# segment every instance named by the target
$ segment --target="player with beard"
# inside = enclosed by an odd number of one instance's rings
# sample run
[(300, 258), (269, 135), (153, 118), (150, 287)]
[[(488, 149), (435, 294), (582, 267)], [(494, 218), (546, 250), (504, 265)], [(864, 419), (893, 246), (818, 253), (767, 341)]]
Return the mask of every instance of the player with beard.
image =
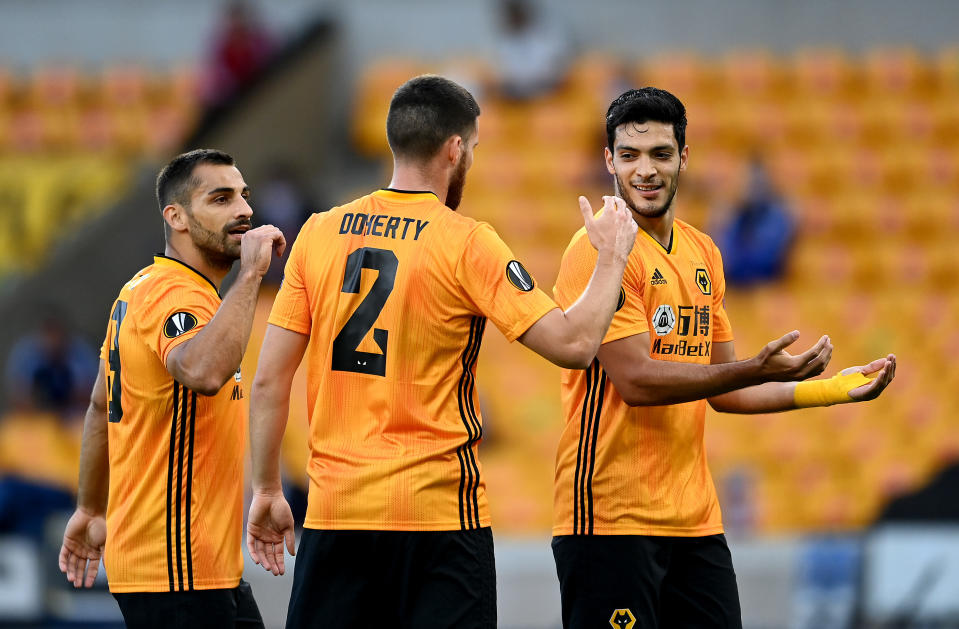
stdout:
[[(560, 582), (564, 627), (741, 627), (737, 585), (714, 486), (707, 466), (703, 439), (706, 402), (719, 412), (766, 413), (810, 406), (863, 401), (876, 398), (894, 377), (895, 358), (892, 354), (825, 380), (805, 380), (824, 371), (833, 349), (826, 335), (795, 357), (785, 350), (799, 338), (796, 330), (768, 343), (754, 358), (736, 360), (731, 329), (724, 307), (725, 284), (720, 253), (710, 238), (674, 216), (676, 191), (690, 154), (685, 142), (686, 109), (674, 95), (656, 88), (627, 91), (611, 103), (607, 115), (605, 161), (618, 197), (625, 201), (640, 229), (624, 273), (620, 304), (596, 357), (587, 370), (563, 370), (562, 399), (566, 423), (559, 445), (555, 472), (553, 550)], [(595, 270), (595, 257), (582, 232), (575, 235), (565, 254), (554, 292), (560, 306), (574, 300)]]
[(390, 186), (309, 219), (296, 238), (270, 318), (251, 395), (251, 434), (254, 494), (248, 521), (247, 544), (254, 559), (276, 575), (284, 572), (284, 543), (293, 554), (293, 517), (280, 489), (279, 453), (294, 372), (306, 354), (311, 456), (308, 507), (296, 563), (287, 627), (496, 627), (495, 576), (488, 504), (477, 451), (484, 432), (475, 387), (476, 361), (488, 317), (510, 341), (517, 340), (558, 365), (582, 369), (590, 362), (614, 312), (624, 265), (637, 229), (623, 203), (607, 197), (604, 214), (596, 219), (584, 197), (579, 200), (588, 239), (598, 250), (595, 277), (584, 285), (585, 293), (563, 311), (542, 291), (492, 228), (456, 212), (478, 140), (478, 105), (466, 89), (440, 76), (417, 76), (394, 93), (387, 118), (387, 135), (395, 161)]
[[(249, 584), (241, 581), (243, 469), (246, 429), (240, 365), (250, 333), (259, 284), (274, 254), (281, 255), (286, 243), (279, 230), (269, 225), (252, 229), (248, 187), (230, 155), (206, 148), (177, 156), (158, 174), (156, 192), (164, 223), (166, 251), (124, 285), (112, 308), (97, 379), (85, 419), (77, 509), (66, 526), (59, 564), (75, 587), (92, 587), (102, 553), (110, 588), (129, 627), (263, 627)], [(218, 288), (236, 260), (241, 260), (236, 281), (222, 302)]]

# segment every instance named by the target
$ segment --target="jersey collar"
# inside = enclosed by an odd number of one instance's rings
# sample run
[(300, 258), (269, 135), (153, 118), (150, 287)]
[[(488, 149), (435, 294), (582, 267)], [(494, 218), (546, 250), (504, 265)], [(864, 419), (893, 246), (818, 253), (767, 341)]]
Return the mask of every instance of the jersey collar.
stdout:
[(651, 235), (641, 228), (638, 231), (644, 235), (657, 249), (661, 250), (668, 255), (676, 253), (677, 244), (675, 224), (671, 228), (670, 235), (669, 246), (665, 247)]
[(154, 265), (174, 269), (189, 276), (200, 284), (209, 287), (219, 298), (219, 293), (214, 283), (199, 271), (182, 261), (162, 254), (154, 254)]
[(424, 200), (431, 197), (439, 202), (439, 200), (436, 194), (430, 191), (413, 191), (401, 190), (390, 188), (384, 188), (373, 192), (373, 195), (379, 198), (396, 202), (415, 202)]

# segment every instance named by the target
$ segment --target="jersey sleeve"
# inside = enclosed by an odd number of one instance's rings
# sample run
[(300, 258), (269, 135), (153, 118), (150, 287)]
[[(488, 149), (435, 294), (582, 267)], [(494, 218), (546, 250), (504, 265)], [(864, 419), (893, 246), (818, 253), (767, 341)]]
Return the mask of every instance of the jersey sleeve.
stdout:
[(509, 248), (488, 224), (479, 224), (470, 234), (465, 243), (463, 252), (456, 266), (456, 280), (479, 310), (495, 324), (509, 341), (513, 341), (524, 333), (538, 320), (557, 305), (548, 295), (537, 287), (532, 277), (515, 257)]
[(711, 267), (710, 272), (712, 276), (713, 294), (713, 311), (712, 322), (714, 343), (732, 341), (734, 337), (730, 321), (725, 310), (725, 279), (721, 254), (715, 244), (711, 243)]
[(294, 243), (284, 270), (284, 277), (271, 310), (268, 323), (302, 334), (309, 334), (312, 326), (312, 315), (309, 298), (304, 279), (305, 273), (307, 243), (313, 231), (308, 223), (301, 230)]
[[(643, 276), (638, 257), (631, 255), (627, 263), (616, 312), (603, 340), (606, 343), (649, 331), (642, 285), (637, 279)], [(557, 302), (566, 310), (585, 292), (594, 271), (598, 254), (589, 241), (585, 231), (581, 230), (576, 236), (564, 255), (554, 291)]]
[(221, 301), (212, 290), (187, 279), (177, 278), (153, 285), (152, 289), (141, 305), (137, 324), (139, 328), (140, 335), (151, 351), (156, 354), (164, 365), (172, 349), (195, 337), (215, 315)]

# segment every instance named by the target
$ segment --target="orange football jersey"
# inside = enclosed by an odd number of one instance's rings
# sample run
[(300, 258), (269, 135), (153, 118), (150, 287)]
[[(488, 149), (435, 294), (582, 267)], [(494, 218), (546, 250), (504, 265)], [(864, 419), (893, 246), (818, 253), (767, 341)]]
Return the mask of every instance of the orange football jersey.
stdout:
[(475, 364), (488, 317), (511, 342), (557, 305), (541, 290), (491, 227), (450, 210), (432, 193), (381, 190), (311, 218), (297, 236), (269, 322), (311, 337), (306, 354), (311, 457), (308, 466), (310, 487), (305, 527), (317, 529), (416, 530), (470, 529), (490, 525), (485, 489), (477, 452), (483, 432), (475, 383)]
[(104, 561), (111, 592), (154, 592), (237, 587), (243, 570), (241, 550), (242, 521), (243, 463), (246, 435), (245, 405), (240, 372), (213, 397), (200, 396), (175, 381), (165, 366), (170, 350), (194, 337), (214, 316), (221, 302), (215, 285), (197, 271), (175, 259), (157, 255), (152, 265), (138, 272), (123, 288), (114, 304), (101, 354), (105, 370), (109, 415), (108, 428), (110, 479)]
[[(655, 407), (627, 407), (597, 360), (586, 370), (562, 370), (562, 402), (566, 421), (556, 460), (553, 535), (584, 534), (629, 534), (671, 536), (702, 536), (723, 532), (719, 504), (707, 464), (703, 439), (706, 400)], [(649, 332), (651, 357), (657, 360), (709, 364), (713, 344), (733, 340), (723, 301), (725, 286), (720, 253), (708, 236), (676, 219), (668, 251), (640, 228), (625, 270), (620, 304), (603, 343)], [(579, 297), (593, 272), (597, 255), (583, 230), (579, 230), (565, 252), (554, 292), (558, 303), (565, 308)]]

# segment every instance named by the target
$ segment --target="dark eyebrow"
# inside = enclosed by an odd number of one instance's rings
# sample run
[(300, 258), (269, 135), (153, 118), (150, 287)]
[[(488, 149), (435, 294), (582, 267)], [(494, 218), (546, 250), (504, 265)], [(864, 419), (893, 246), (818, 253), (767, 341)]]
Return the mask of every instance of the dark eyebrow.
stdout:
[[(637, 148), (625, 145), (616, 145), (615, 148), (616, 151), (628, 151), (636, 153), (643, 152)], [(664, 151), (664, 150), (675, 151), (675, 148), (671, 145), (657, 145), (648, 150), (651, 152)]]
[[(235, 192), (235, 189), (228, 187), (220, 187), (207, 192), (207, 196), (212, 196), (220, 194), (227, 193), (231, 194)], [(243, 192), (249, 193), (249, 186), (245, 186), (240, 192), (240, 194), (245, 193)]]

